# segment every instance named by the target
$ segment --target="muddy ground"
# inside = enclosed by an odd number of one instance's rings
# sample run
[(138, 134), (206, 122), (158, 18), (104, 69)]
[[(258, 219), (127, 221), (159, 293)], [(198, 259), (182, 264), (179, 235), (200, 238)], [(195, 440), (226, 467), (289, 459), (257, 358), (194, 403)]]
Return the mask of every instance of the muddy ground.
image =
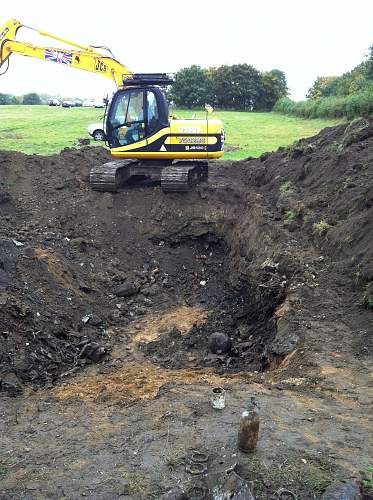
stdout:
[[(189, 498), (209, 498), (217, 474), (236, 464), (237, 472), (250, 483), (258, 499), (277, 498), (280, 487), (290, 490), (300, 499), (318, 499), (335, 479), (360, 484), (362, 473), (372, 461), (373, 241), (373, 123), (367, 119), (323, 131), (318, 135), (257, 159), (238, 162), (217, 162), (211, 165), (209, 182), (186, 194), (163, 194), (156, 183), (133, 183), (115, 194), (92, 192), (88, 184), (89, 168), (110, 158), (104, 148), (67, 149), (55, 156), (45, 157), (0, 151), (0, 432), (0, 499), (69, 498), (158, 498), (175, 484), (185, 488)], [(257, 396), (262, 419), (257, 452), (247, 456), (237, 450), (236, 439), (240, 415), (251, 395)], [(213, 332), (224, 332), (232, 339), (228, 353), (212, 353), (208, 341)], [(222, 385), (227, 391), (227, 408), (214, 411), (209, 402), (211, 389)], [(188, 465), (195, 449), (209, 456), (203, 474), (191, 474)]]

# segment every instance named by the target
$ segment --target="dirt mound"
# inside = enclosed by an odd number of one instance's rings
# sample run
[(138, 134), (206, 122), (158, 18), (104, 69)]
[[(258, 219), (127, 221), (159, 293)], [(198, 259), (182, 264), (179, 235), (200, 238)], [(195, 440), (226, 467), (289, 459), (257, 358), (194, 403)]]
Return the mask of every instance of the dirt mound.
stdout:
[(246, 182), (248, 186), (254, 186), (268, 197), (277, 210), (277, 216), (284, 220), (290, 231), (295, 232), (301, 230), (312, 236), (314, 243), (340, 264), (342, 274), (347, 267), (361, 285), (373, 281), (373, 247), (372, 243), (373, 185), (372, 159), (373, 127), (372, 121), (365, 119), (356, 121), (348, 125), (325, 129), (316, 136), (302, 140), (287, 149), (281, 149), (276, 153), (262, 155), (260, 164), (256, 161), (247, 163), (243, 163), (250, 167)]
[[(132, 357), (134, 349), (155, 363), (169, 368), (212, 367), (220, 373), (232, 371), (261, 371), (277, 367), (302, 343), (307, 331), (307, 317), (315, 312), (321, 299), (317, 294), (319, 277), (328, 275), (331, 289), (336, 292), (341, 287), (355, 307), (350, 316), (357, 318), (361, 333), (356, 339), (355, 350), (365, 356), (370, 348), (365, 345), (373, 300), (371, 294), (373, 246), (372, 207), (373, 124), (367, 120), (322, 131), (319, 135), (259, 159), (234, 163), (218, 162), (212, 166), (209, 184), (186, 194), (163, 194), (158, 185), (147, 183), (127, 187), (117, 194), (92, 192), (88, 182), (89, 168), (108, 160), (110, 154), (103, 148), (66, 149), (58, 155), (45, 157), (0, 151), (0, 229), (0, 335), (0, 388), (13, 393), (19, 392), (23, 384), (43, 385), (55, 382), (84, 365), (103, 360), (103, 367), (108, 370)], [(186, 332), (164, 328), (156, 339), (141, 335), (142, 319), (152, 312), (172, 311), (181, 305), (203, 308), (207, 313)], [(227, 353), (215, 354), (209, 352), (208, 337), (216, 331), (224, 331), (231, 339), (231, 347)], [(119, 344), (123, 346), (121, 356), (112, 356), (109, 351)], [(98, 357), (91, 353), (100, 348), (109, 352)]]

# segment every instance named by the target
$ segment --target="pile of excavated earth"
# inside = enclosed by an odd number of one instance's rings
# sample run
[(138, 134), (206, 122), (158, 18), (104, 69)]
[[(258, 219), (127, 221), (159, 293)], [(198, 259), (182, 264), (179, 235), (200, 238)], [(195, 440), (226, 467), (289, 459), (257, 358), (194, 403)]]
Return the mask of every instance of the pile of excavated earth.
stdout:
[[(209, 182), (187, 193), (164, 194), (158, 184), (142, 180), (132, 182), (117, 193), (93, 192), (89, 185), (89, 169), (111, 159), (108, 151), (100, 147), (69, 148), (54, 156), (40, 156), (0, 151), (0, 431), (5, 438), (0, 450), (0, 498), (12, 498), (157, 498), (175, 486), (186, 492), (184, 498), (212, 498), (213, 485), (232, 467), (250, 487), (255, 498), (358, 498), (373, 451), (371, 438), (373, 321), (373, 121), (363, 119), (323, 131), (288, 148), (239, 162), (217, 161), (210, 166)], [(249, 456), (237, 451), (236, 438), (240, 414), (252, 394), (260, 401), (261, 428), (257, 451)], [(226, 387), (227, 401), (225, 410), (213, 410), (209, 401), (212, 387)], [(202, 471), (189, 468), (190, 457), (197, 450), (207, 459)]]

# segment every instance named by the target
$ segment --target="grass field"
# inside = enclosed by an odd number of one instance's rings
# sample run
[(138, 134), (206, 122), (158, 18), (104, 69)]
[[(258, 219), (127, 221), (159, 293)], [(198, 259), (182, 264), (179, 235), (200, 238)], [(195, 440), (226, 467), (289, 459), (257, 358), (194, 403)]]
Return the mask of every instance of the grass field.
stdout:
[[(58, 152), (65, 147), (70, 147), (76, 144), (78, 138), (88, 138), (87, 127), (90, 123), (102, 121), (104, 109), (84, 108), (66, 108), (43, 106), (0, 106), (0, 149), (21, 151), (26, 153), (51, 154)], [(338, 120), (321, 119), (309, 120), (272, 113), (259, 113), (224, 111), (217, 111), (211, 116), (222, 119), (226, 132), (226, 152), (224, 159), (238, 160), (251, 156), (258, 156), (264, 152), (276, 150), (280, 146), (286, 146), (300, 138), (313, 135), (323, 128), (337, 124)], [(206, 113), (187, 110), (179, 110), (175, 112), (179, 118), (191, 118), (194, 113), (197, 118), (204, 118)]]

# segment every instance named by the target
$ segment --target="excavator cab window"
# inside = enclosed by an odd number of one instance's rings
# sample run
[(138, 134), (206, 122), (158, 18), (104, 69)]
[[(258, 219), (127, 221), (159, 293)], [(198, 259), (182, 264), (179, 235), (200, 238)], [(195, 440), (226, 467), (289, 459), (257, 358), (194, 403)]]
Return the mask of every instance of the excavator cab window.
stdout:
[(134, 89), (132, 90), (128, 90), (118, 95), (114, 104), (114, 109), (112, 113), (110, 113), (110, 124), (114, 141), (118, 145), (125, 146), (145, 139), (146, 129), (145, 124), (144, 101), (144, 89)]
[(147, 137), (157, 131), (159, 122), (159, 115), (157, 102), (156, 97), (153, 91), (149, 90), (147, 92)]
[(112, 100), (108, 115), (107, 124), (107, 135), (110, 147), (114, 147), (126, 146), (148, 138), (162, 129), (169, 126), (168, 115), (168, 104), (163, 90), (156, 86), (151, 86), (143, 88), (134, 88), (121, 90), (116, 93)]

